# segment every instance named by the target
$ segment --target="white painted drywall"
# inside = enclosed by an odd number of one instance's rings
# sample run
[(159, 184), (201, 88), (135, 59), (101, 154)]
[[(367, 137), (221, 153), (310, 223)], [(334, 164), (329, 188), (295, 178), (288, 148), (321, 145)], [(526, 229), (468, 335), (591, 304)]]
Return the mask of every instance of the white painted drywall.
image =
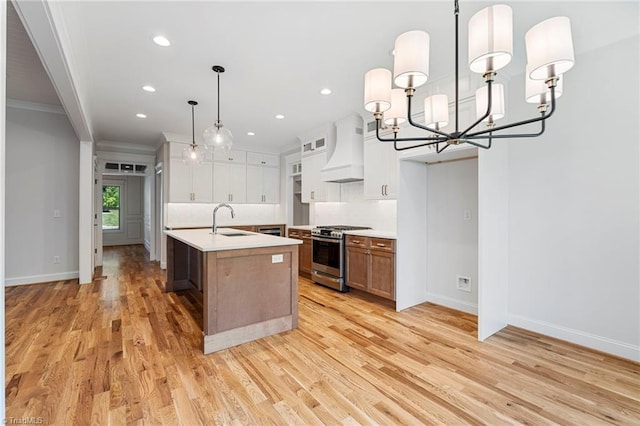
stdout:
[(103, 245), (107, 246), (137, 244), (144, 244), (144, 176), (113, 176), (103, 175), (102, 185), (115, 185), (120, 184), (122, 189), (121, 200), (121, 226), (119, 230), (103, 230)]
[(144, 245), (147, 251), (151, 252), (151, 221), (152, 205), (151, 201), (152, 197), (152, 184), (156, 175), (152, 174), (143, 178), (143, 223), (144, 241)]
[[(529, 141), (509, 141), (509, 323), (640, 361), (640, 233), (639, 88), (639, 36), (612, 45), (577, 56), (575, 67), (565, 75), (563, 96), (559, 99), (557, 115), (550, 119), (544, 137)], [(510, 86), (509, 109), (524, 116), (522, 75)]]
[[(473, 314), (477, 314), (478, 290), (478, 162), (476, 158), (427, 165), (426, 191), (427, 195), (427, 286), (429, 301)], [(470, 292), (457, 290), (457, 276), (470, 278)]]
[(397, 234), (396, 257), (396, 309), (399, 311), (428, 301), (427, 288), (426, 252), (427, 248), (427, 193), (425, 189), (426, 185), (426, 167), (422, 162), (399, 161), (398, 167)]
[[(5, 244), (8, 249), (5, 256), (7, 285), (41, 282), (78, 277), (79, 251), (79, 213), (79, 142), (65, 114), (7, 107), (6, 112), (6, 222)], [(60, 256), (60, 264), (53, 264), (54, 256)], [(60, 218), (54, 218), (54, 210), (60, 210)]]
[(314, 202), (310, 211), (310, 225), (344, 225), (367, 226), (377, 230), (388, 232), (396, 232), (396, 218), (397, 204), (396, 200), (364, 200), (364, 185), (363, 181), (354, 182), (341, 184), (341, 202)]
[(478, 157), (478, 339), (482, 341), (503, 328), (508, 324), (508, 303), (509, 283), (508, 278), (509, 258), (508, 175), (508, 165), (509, 141), (496, 141), (490, 150), (479, 150)]
[[(6, 128), (6, 37), (6, 31), (0, 31), (0, 128)], [(0, 288), (4, 288), (5, 284), (5, 244), (6, 240), (5, 233), (5, 198), (6, 190), (5, 186), (6, 178), (0, 179)], [(6, 132), (0, 132), (0, 176), (5, 176), (6, 166)], [(5, 330), (5, 295), (3, 290), (0, 295), (0, 329)], [(5, 385), (5, 354), (3, 350), (0, 354), (0, 384), (4, 389)], [(0, 7), (0, 28), (6, 28), (6, 7)], [(5, 413), (5, 398), (0, 398), (0, 413)], [(0, 347), (5, 347), (5, 337), (3, 332), (0, 336)]]

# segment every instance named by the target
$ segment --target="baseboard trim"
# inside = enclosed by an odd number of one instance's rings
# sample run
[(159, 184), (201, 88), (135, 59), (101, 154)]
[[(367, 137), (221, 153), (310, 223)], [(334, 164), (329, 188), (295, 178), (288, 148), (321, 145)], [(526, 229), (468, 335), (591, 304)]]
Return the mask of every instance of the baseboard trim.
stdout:
[(427, 293), (427, 301), (436, 304), (471, 314), (478, 315), (478, 306), (479, 305), (440, 295), (433, 293)]
[(515, 326), (576, 344), (638, 362), (640, 362), (640, 346), (634, 345), (608, 338), (542, 321), (532, 319), (516, 315), (509, 314), (509, 324)]
[(13, 286), (34, 284), (74, 279), (79, 279), (79, 271), (71, 271), (69, 272), (28, 276), (12, 278), (5, 278), (5, 286)]

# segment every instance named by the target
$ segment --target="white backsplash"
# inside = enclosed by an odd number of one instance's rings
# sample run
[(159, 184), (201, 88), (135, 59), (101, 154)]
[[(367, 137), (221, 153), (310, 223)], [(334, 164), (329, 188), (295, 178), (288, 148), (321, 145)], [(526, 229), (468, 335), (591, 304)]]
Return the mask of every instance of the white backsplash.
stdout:
[(310, 223), (316, 225), (344, 225), (367, 226), (380, 231), (391, 232), (397, 232), (397, 225), (396, 221), (397, 213), (396, 200), (365, 200), (363, 182), (342, 183), (342, 202), (319, 202), (313, 203), (310, 213)]
[[(218, 226), (249, 225), (274, 224), (285, 224), (286, 220), (283, 215), (279, 204), (232, 204), (236, 217), (232, 219), (229, 210), (225, 208), (220, 210), (217, 215)], [(174, 228), (189, 227), (208, 227), (212, 225), (212, 213), (217, 204), (183, 203), (168, 203), (168, 215), (165, 226)]]

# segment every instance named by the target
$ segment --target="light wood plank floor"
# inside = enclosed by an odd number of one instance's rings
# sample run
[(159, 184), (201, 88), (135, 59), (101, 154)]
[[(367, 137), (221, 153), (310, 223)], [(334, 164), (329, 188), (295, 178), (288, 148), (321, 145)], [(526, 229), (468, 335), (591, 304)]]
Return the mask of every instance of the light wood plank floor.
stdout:
[(43, 424), (74, 425), (139, 424), (162, 425), (232, 424), (241, 425), (266, 424), (553, 424), (640, 424), (640, 365), (539, 335), (509, 327), (483, 343), (476, 342), (476, 317), (427, 303), (400, 313), (358, 295), (338, 293), (301, 280), (299, 329), (206, 356), (200, 352), (199, 303), (192, 293), (162, 293), (163, 274), (155, 263), (148, 262), (140, 245), (105, 249), (103, 278), (83, 287), (72, 281), (6, 288), (6, 398), (8, 419), (41, 418)]

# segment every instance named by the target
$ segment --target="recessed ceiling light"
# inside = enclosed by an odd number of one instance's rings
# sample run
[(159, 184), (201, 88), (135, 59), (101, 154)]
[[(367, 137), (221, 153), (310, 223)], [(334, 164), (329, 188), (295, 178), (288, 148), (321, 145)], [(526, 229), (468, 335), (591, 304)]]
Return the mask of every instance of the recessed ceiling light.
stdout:
[(327, 88), (324, 88), (319, 92), (323, 95), (328, 95), (332, 93), (332, 91), (331, 90)]
[(143, 90), (149, 92), (155, 92), (156, 90), (155, 88), (149, 85), (146, 85), (142, 87)]
[(142, 113), (138, 113), (137, 112), (136, 117), (141, 118), (147, 118), (147, 115)]
[(247, 132), (247, 135), (250, 136), (255, 136), (255, 133), (253, 132)]
[(277, 119), (283, 119), (285, 118), (284, 115), (280, 114), (278, 114), (274, 117)]
[(163, 47), (167, 47), (171, 45), (170, 41), (166, 38), (163, 36), (157, 36), (153, 38), (153, 41), (158, 45)]

